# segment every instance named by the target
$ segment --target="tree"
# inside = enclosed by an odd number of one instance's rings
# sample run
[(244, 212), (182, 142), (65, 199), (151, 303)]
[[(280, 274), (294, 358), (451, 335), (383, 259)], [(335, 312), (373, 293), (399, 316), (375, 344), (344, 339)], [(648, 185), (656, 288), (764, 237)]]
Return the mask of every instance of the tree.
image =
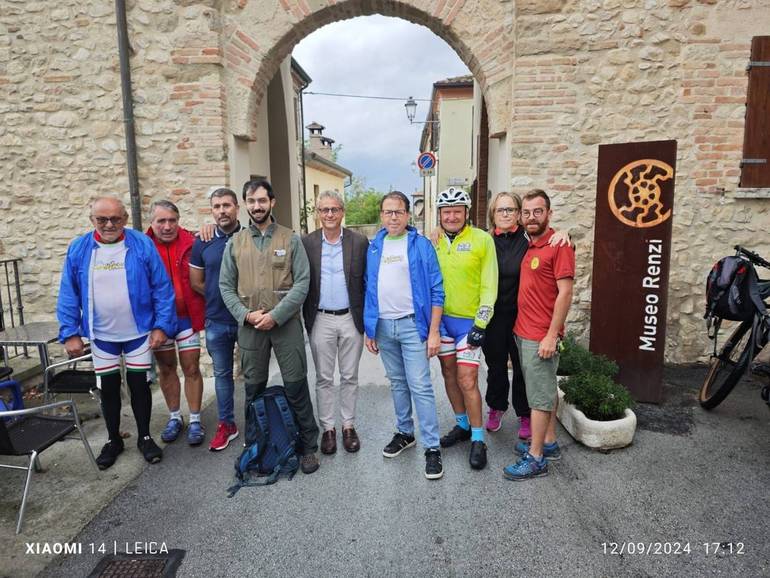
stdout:
[(346, 198), (345, 217), (346, 223), (352, 225), (375, 224), (379, 222), (380, 201), (381, 201), (383, 194), (371, 187), (366, 188), (365, 180), (354, 176), (351, 183), (346, 189), (345, 194)]

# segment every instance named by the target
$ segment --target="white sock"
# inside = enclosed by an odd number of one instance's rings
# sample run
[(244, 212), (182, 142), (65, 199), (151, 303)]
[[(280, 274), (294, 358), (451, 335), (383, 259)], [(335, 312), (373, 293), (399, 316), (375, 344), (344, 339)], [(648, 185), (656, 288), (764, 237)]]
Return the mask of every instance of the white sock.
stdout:
[(190, 413), (190, 423), (200, 422), (200, 413)]
[(175, 419), (181, 421), (182, 421), (182, 419), (181, 410), (178, 410), (174, 411), (170, 411), (170, 419)]

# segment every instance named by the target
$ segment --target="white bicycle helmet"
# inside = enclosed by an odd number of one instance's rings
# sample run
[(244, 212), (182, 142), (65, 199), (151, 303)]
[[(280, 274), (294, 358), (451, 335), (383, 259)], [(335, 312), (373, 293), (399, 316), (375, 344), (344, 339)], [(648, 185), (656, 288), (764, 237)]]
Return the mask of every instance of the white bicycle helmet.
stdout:
[(438, 193), (436, 204), (437, 208), (457, 206), (464, 206), (470, 209), (471, 205), (471, 199), (468, 193), (464, 189), (453, 187), (451, 187)]

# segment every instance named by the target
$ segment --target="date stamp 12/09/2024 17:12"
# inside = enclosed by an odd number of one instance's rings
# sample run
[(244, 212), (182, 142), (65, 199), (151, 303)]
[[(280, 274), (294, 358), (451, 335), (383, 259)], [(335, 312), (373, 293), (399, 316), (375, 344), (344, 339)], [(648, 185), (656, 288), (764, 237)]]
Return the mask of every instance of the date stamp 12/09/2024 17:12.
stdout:
[(601, 542), (602, 554), (619, 556), (630, 555), (690, 555), (700, 553), (707, 556), (719, 556), (742, 555), (746, 554), (745, 544), (741, 542), (706, 542), (672, 541), (668, 542), (662, 541), (645, 542), (641, 541), (629, 541), (625, 542)]

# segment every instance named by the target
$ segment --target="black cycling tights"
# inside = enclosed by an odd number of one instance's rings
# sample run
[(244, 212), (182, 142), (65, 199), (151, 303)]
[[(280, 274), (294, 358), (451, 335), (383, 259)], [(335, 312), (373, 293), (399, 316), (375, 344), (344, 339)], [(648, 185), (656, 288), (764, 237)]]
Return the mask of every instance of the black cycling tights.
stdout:
[[(140, 440), (149, 435), (149, 428), (152, 402), (152, 398), (146, 372), (139, 372), (127, 371), (126, 375), (131, 398), (131, 404), (137, 426), (138, 435)], [(119, 431), (121, 408), (121, 374), (117, 372), (101, 376), (101, 405), (110, 441), (120, 439)]]

